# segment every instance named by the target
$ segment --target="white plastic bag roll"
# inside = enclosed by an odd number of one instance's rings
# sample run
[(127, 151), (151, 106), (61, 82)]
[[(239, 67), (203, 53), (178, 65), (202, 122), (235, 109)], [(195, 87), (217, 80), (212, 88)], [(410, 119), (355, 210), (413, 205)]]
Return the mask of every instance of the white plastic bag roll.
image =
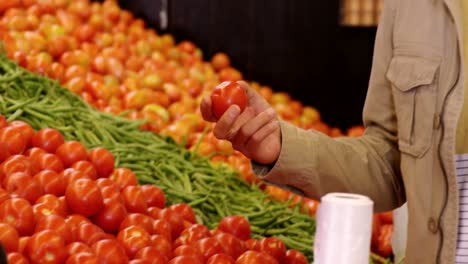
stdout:
[(365, 196), (355, 194), (341, 193), (330, 193), (321, 198), (321, 202), (316, 215), (317, 224), (314, 245), (314, 264), (365, 264), (369, 263), (372, 229), (373, 201)]

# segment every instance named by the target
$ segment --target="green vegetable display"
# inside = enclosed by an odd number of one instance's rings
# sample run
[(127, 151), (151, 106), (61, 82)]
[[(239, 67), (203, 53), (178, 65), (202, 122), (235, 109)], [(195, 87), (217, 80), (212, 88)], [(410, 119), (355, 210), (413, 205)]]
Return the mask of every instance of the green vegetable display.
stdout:
[(88, 148), (103, 146), (114, 154), (117, 167), (126, 167), (133, 170), (141, 183), (149, 183), (157, 185), (164, 191), (169, 204), (184, 202), (190, 204), (195, 211), (199, 222), (211, 228), (215, 228), (221, 218), (228, 215), (242, 215), (247, 217), (251, 225), (253, 237), (275, 236), (283, 240), (288, 247), (302, 251), (312, 262), (313, 236), (315, 229), (315, 220), (309, 216), (299, 212), (299, 204), (289, 209), (289, 203), (280, 203), (272, 200), (257, 186), (252, 186), (236, 176), (236, 172), (224, 166), (214, 167), (207, 159), (176, 144), (174, 140), (148, 132), (138, 130), (141, 123), (97, 111), (69, 91), (60, 87), (56, 81), (28, 72), (7, 59), (5, 55), (0, 54), (0, 111), (9, 121), (20, 120), (27, 122), (36, 129), (48, 127), (55, 128), (61, 131), (67, 140), (79, 140)]

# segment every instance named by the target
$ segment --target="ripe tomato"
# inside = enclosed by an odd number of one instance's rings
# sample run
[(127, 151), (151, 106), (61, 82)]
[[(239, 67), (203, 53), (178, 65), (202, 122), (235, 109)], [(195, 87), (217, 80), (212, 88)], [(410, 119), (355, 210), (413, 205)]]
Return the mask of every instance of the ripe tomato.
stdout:
[(159, 213), (159, 218), (168, 222), (171, 228), (171, 234), (173, 239), (178, 237), (180, 233), (184, 230), (184, 220), (182, 216), (176, 212), (167, 208), (163, 208)]
[(62, 237), (58, 233), (53, 230), (43, 230), (32, 235), (29, 239), (26, 246), (26, 251), (28, 256), (32, 263), (61, 263), (65, 261), (66, 254), (65, 247), (65, 243)]
[(32, 148), (27, 149), (25, 153), (23, 154), (26, 155), (33, 163), (37, 163), (41, 156), (47, 153), (44, 149), (36, 147), (32, 147)]
[[(105, 204), (111, 202), (111, 201), (115, 201), (123, 204), (125, 209), (125, 207), (124, 200), (121, 194), (121, 193), (116, 185), (112, 185), (114, 186), (108, 186), (100, 187), (100, 188)], [(99, 178), (102, 179), (109, 179), (107, 178)]]
[(35, 219), (32, 208), (29, 202), (22, 198), (12, 198), (5, 201), (0, 204), (0, 222), (8, 223), (15, 227), (18, 232), (21, 236), (26, 236), (32, 234), (35, 224)]
[(55, 154), (61, 159), (65, 167), (69, 167), (70, 166), (74, 163), (81, 160), (87, 160), (87, 154), (86, 149), (80, 142), (76, 141), (67, 141), (58, 147)]
[(294, 249), (290, 249), (286, 251), (284, 261), (285, 264), (308, 264), (308, 260), (307, 259), (302, 252), (299, 251)]
[(226, 68), (230, 66), (230, 60), (228, 56), (224, 53), (220, 52), (218, 53), (217, 53), (212, 57), (211, 62), (212, 65), (215, 70), (218, 71), (222, 69)]
[(380, 218), (378, 214), (374, 214), (373, 217), (372, 229), (371, 244), (372, 248), (374, 249), (376, 248), (378, 244), (378, 240), (379, 234), (381, 227), (382, 223)]
[(90, 247), (86, 244), (82, 242), (72, 242), (67, 245), (65, 249), (67, 254), (67, 257), (80, 253), (93, 253), (93, 252)]
[(196, 219), (195, 214), (192, 207), (189, 205), (185, 203), (178, 203), (180, 204), (175, 204), (168, 207), (169, 209), (177, 213), (182, 216), (184, 220), (188, 221), (191, 223), (196, 223)]
[(18, 251), (19, 253), (24, 254), (27, 243), (30, 237), (31, 236), (23, 236), (19, 238)]
[(116, 168), (110, 177), (114, 182), (116, 182), (120, 189), (121, 190), (128, 186), (136, 186), (138, 183), (136, 176), (130, 169), (124, 168)]
[(168, 260), (167, 257), (160, 252), (154, 247), (150, 246), (146, 246), (148, 247), (141, 248), (135, 255), (134, 259), (142, 259), (146, 260), (151, 261), (152, 264), (167, 263)]
[(209, 259), (212, 255), (219, 253), (226, 253), (221, 245), (216, 238), (210, 237), (208, 238), (204, 238), (199, 240), (194, 243), (194, 247), (198, 249), (203, 255), (205, 261)]
[(195, 258), (191, 256), (177, 256), (169, 261), (168, 264), (201, 264), (204, 263)]
[(131, 258), (141, 249), (145, 247), (150, 246), (152, 242), (150, 235), (145, 229), (140, 226), (134, 225), (136, 226), (131, 226), (126, 228), (122, 230), (118, 233), (117, 238), (122, 244), (126, 251), (127, 255)]
[(161, 189), (154, 185), (150, 184), (143, 184), (145, 185), (140, 185), (140, 188), (143, 193), (144, 196), (147, 203), (148, 207), (152, 207), (155, 206), (162, 209), (165, 205), (165, 196)]
[(283, 260), (285, 256), (286, 251), (286, 247), (283, 241), (279, 240), (278, 238), (272, 237), (265, 237), (267, 238), (262, 238), (259, 242), (260, 251), (266, 253), (275, 258), (278, 262), (282, 263)]
[(35, 204), (32, 207), (34, 215), (36, 220), (39, 220), (41, 217), (53, 214), (65, 217), (67, 213), (67, 208), (65, 202), (61, 200), (57, 197), (54, 195), (50, 194), (46, 194), (37, 199)]
[(38, 233), (39, 231), (48, 230), (48, 229), (56, 231), (58, 235), (59, 235), (63, 238), (65, 243), (70, 243), (72, 240), (72, 236), (71, 231), (65, 220), (62, 216), (52, 214), (39, 218), (37, 221), (35, 228), (35, 233)]
[(74, 240), (77, 241), (82, 242), (88, 245), (91, 245), (98, 241), (107, 237), (106, 233), (99, 227), (96, 225), (92, 223), (88, 222), (89, 223), (82, 223), (77, 226), (77, 227), (73, 229), (72, 234)]
[(177, 247), (181, 245), (189, 245), (203, 238), (210, 237), (210, 231), (206, 226), (199, 224), (193, 224), (188, 228), (184, 229), (180, 235), (174, 242), (174, 246)]
[(4, 189), (0, 187), (0, 203), (1, 203), (6, 200), (10, 198), (11, 198), (11, 197), (10, 193), (5, 190)]
[(61, 160), (57, 155), (50, 153), (46, 153), (38, 158), (37, 163), (36, 163), (39, 170), (51, 170), (56, 172), (59, 173), (65, 169)]
[(95, 253), (91, 252), (82, 252), (71, 256), (67, 258), (65, 264), (92, 264), (99, 263), (99, 260)]
[(29, 147), (32, 137), (34, 133), (32, 126), (25, 122), (20, 120), (15, 120), (10, 123), (9, 126), (17, 128), (23, 134), (24, 138), (24, 139), (27, 143), (26, 147)]
[(0, 142), (0, 162), (2, 162), (6, 160), (7, 158), (11, 156), (11, 155), (8, 148), (7, 144), (3, 142)]
[(317, 210), (319, 205), (320, 205), (319, 201), (313, 200), (314, 199), (303, 198), (303, 210), (311, 216), (315, 216)]
[(128, 186), (123, 189), (121, 194), (126, 208), (129, 212), (136, 213), (146, 213), (148, 207), (143, 192), (141, 191), (139, 186)]
[(150, 217), (144, 214), (138, 213), (129, 213), (124, 219), (120, 225), (120, 230), (121, 230), (134, 225), (138, 225), (144, 228), (149, 234), (153, 234), (153, 218)]
[(89, 161), (82, 160), (77, 162), (76, 162), (71, 165), (71, 168), (75, 169), (84, 173), (88, 175), (90, 179), (94, 179), (93, 180), (97, 179), (97, 172), (95, 166)]
[(0, 142), (2, 142), (6, 144), (8, 148), (9, 153), (12, 154), (20, 154), (24, 152), (26, 148), (29, 143), (27, 140), (26, 136), (24, 134), (19, 128), (11, 126), (9, 126), (4, 128), (0, 129)]
[(235, 261), (231, 256), (221, 253), (219, 253), (212, 256), (207, 260), (206, 264), (234, 264), (235, 262)]
[(37, 168), (33, 162), (31, 161), (29, 157), (25, 156), (18, 154), (20, 155), (15, 155), (11, 156), (0, 165), (0, 178), (3, 177), (7, 176), (13, 173), (20, 172), (22, 172), (28, 175), (33, 175), (37, 172)]
[(98, 177), (109, 177), (113, 171), (114, 169), (114, 164), (115, 162), (114, 157), (112, 153), (106, 149), (101, 147), (97, 147), (92, 149), (88, 152), (88, 158), (94, 165), (97, 171)]
[(222, 232), (214, 236), (214, 237), (220, 244), (223, 248), (225, 253), (226, 254), (236, 259), (242, 254), (246, 251), (248, 250), (246, 243), (233, 235), (228, 233), (224, 233)]
[(66, 189), (65, 196), (68, 208), (73, 212), (78, 213), (84, 216), (88, 217), (94, 215), (100, 211), (103, 207), (103, 199), (100, 191), (95, 181), (88, 179), (79, 179), (71, 183), (70, 183)]
[(391, 256), (392, 252), (391, 240), (393, 233), (393, 225), (385, 224), (381, 226), (381, 229), (379, 233), (380, 233), (378, 238), (377, 251), (378, 254), (386, 258), (390, 256)]
[(79, 179), (87, 179), (91, 180), (88, 174), (85, 173), (81, 171), (72, 168), (68, 168), (60, 172), (61, 178), (62, 177), (66, 187), (70, 185), (73, 182)]
[(7, 254), (7, 263), (12, 264), (29, 264), (29, 262), (27, 258), (23, 255), (20, 253), (16, 252), (12, 252)]
[(244, 110), (247, 104), (247, 96), (245, 90), (236, 82), (225, 82), (215, 87), (211, 95), (212, 106), (212, 110), (215, 117), (219, 119), (230, 106), (234, 104), (239, 105), (241, 112)]
[(14, 252), (18, 250), (19, 239), (19, 235), (15, 227), (7, 223), (1, 223), (0, 221), (0, 241), (6, 252), (7, 253)]
[(176, 248), (173, 253), (174, 255), (174, 257), (181, 256), (190, 256), (196, 259), (202, 263), (204, 263), (205, 262), (203, 254), (193, 245), (181, 245)]
[(267, 254), (249, 250), (244, 253), (236, 260), (235, 264), (278, 264), (278, 261), (277, 261), (272, 257)]
[(164, 237), (169, 241), (173, 241), (172, 237), (172, 233), (170, 225), (166, 220), (159, 219), (155, 219), (153, 223), (153, 230), (154, 230), (153, 234), (155, 234), (160, 235)]
[(172, 259), (173, 256), (172, 247), (171, 243), (164, 237), (160, 235), (152, 235), (151, 237), (152, 245), (156, 250), (162, 254), (168, 259)]
[(29, 175), (23, 172), (16, 172), (9, 175), (5, 177), (3, 181), (3, 185), (6, 191), (10, 192), (13, 197), (17, 197), (26, 199), (32, 204), (43, 194), (43, 190), (39, 182), (35, 179)]
[(119, 242), (115, 239), (104, 239), (98, 241), (91, 246), (91, 248), (98, 257), (99, 259), (99, 263), (106, 264), (118, 264), (122, 263), (123, 264), (128, 263), (129, 259), (125, 252), (125, 250)]
[(250, 225), (246, 218), (242, 216), (236, 215), (232, 216), (228, 216), (221, 219), (217, 228), (218, 229), (224, 232), (232, 234), (242, 240), (246, 240), (250, 238), (251, 234), (251, 232)]
[(81, 215), (77, 214), (70, 214), (72, 215), (68, 215), (65, 219), (66, 222), (69, 226), (72, 233), (73, 238), (73, 242), (77, 240), (75, 236), (76, 230), (81, 224), (86, 223), (91, 223), (91, 221), (87, 218)]
[(383, 224), (393, 224), (393, 212), (391, 211), (388, 212), (378, 213), (380, 219)]
[(42, 188), (45, 194), (52, 194), (56, 196), (62, 196), (65, 192), (65, 182), (63, 178), (63, 175), (56, 172), (52, 170), (43, 170), (33, 176), (33, 178), (37, 180)]
[(104, 199), (104, 208), (97, 213), (93, 218), (93, 222), (100, 227), (107, 233), (115, 233), (118, 231), (121, 224), (127, 215), (127, 211), (123, 203), (113, 200), (107, 203)]

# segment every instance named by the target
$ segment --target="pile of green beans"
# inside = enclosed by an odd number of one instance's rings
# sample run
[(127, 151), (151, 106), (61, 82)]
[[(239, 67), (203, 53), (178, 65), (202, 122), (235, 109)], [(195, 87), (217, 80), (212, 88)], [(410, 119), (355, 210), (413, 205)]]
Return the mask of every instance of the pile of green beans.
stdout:
[(78, 140), (88, 148), (99, 146), (105, 147), (115, 155), (116, 167), (126, 167), (133, 170), (141, 183), (150, 183), (159, 186), (165, 193), (168, 204), (184, 202), (190, 204), (196, 213), (197, 220), (211, 229), (215, 228), (222, 217), (230, 215), (242, 215), (248, 218), (251, 225), (253, 237), (275, 236), (283, 240), (288, 248), (300, 250), (312, 261), (313, 237), (315, 230), (315, 220), (300, 212), (300, 205), (289, 208), (290, 203), (274, 201), (256, 185), (250, 185), (237, 176), (237, 172), (226, 166), (213, 166), (207, 158), (186, 150), (172, 139), (150, 132), (142, 131), (138, 128), (144, 121), (138, 122), (98, 111), (75, 95), (60, 86), (58, 82), (27, 71), (6, 58), (5, 54), (0, 54), (0, 113), (6, 117), (7, 121), (20, 120), (27, 122), (35, 129), (50, 127), (60, 130), (67, 140)]

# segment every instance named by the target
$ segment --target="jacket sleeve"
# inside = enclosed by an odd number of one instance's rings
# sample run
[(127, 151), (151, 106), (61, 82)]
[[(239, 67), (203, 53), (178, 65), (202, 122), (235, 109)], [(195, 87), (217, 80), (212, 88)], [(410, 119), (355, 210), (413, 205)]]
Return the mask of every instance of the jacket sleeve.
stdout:
[(397, 125), (391, 87), (386, 75), (393, 53), (393, 25), (395, 13), (395, 0), (386, 0), (379, 27), (377, 31), (371, 76), (363, 114), (363, 118), (366, 129), (364, 135), (359, 138), (331, 138), (319, 132), (310, 130), (306, 131), (298, 128), (285, 122), (281, 122), (282, 146), (279, 158), (272, 167), (265, 167), (254, 164), (254, 171), (267, 182), (287, 188), (292, 189), (309, 197), (317, 199), (329, 192), (349, 192), (362, 194), (370, 197), (374, 202), (376, 211), (384, 211), (396, 208), (405, 202), (405, 195), (399, 165), (400, 158), (397, 143)]

